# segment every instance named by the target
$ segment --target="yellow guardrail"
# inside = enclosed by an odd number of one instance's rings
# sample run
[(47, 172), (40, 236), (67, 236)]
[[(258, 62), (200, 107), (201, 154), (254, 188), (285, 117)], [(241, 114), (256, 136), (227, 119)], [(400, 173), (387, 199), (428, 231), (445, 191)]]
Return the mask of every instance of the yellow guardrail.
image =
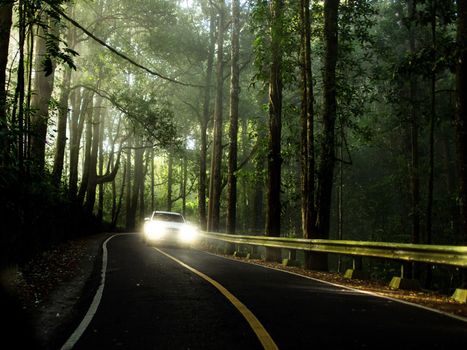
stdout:
[(299, 250), (338, 254), (358, 256), (362, 256), (429, 263), (454, 266), (463, 268), (467, 268), (467, 246), (428, 245), (414, 244), (358, 241), (338, 240), (306, 239), (279, 237), (236, 235), (222, 233), (202, 232), (201, 236), (207, 239), (231, 243), (258, 246), (280, 248), (291, 250)]

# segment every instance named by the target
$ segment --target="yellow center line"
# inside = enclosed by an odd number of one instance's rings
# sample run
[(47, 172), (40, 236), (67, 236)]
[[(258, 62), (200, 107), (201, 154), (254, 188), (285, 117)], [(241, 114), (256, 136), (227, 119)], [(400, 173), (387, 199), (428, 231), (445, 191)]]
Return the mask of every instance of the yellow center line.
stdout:
[(263, 346), (264, 349), (269, 350), (273, 350), (278, 349), (278, 347), (270, 335), (264, 327), (251, 311), (237, 298), (230, 292), (218, 282), (201, 272), (188, 265), (174, 257), (168, 254), (157, 248), (153, 248), (162, 254), (176, 262), (207, 281), (220, 291), (237, 309), (241, 313), (255, 333)]

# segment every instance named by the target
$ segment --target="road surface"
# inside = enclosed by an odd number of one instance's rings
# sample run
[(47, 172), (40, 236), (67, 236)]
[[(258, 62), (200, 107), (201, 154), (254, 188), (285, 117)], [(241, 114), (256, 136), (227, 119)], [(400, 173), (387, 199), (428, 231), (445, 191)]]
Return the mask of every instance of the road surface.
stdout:
[(424, 309), (279, 271), (220, 257), (201, 251), (169, 247), (152, 247), (144, 245), (136, 235), (115, 236), (107, 242), (105, 283), (100, 287), (102, 294), (94, 300), (95, 313), (87, 322), (64, 347), (79, 349), (258, 349), (266, 348), (297, 349), (435, 349), (464, 348), (467, 344), (467, 323), (460, 320)]

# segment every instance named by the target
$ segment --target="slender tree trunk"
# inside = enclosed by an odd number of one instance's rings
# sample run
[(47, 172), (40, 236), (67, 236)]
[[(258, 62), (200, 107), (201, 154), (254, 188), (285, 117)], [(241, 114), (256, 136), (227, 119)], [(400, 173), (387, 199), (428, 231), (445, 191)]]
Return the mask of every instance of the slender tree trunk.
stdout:
[[(92, 109), (93, 117), (88, 120), (92, 120), (92, 131), (91, 152), (85, 154), (89, 155), (89, 159), (87, 173), (86, 172), (86, 167), (84, 167), (82, 182), (80, 189), (80, 194), (83, 187), (86, 186), (86, 197), (85, 208), (88, 215), (93, 214), (96, 198), (96, 193), (98, 184), (103, 190), (103, 183), (112, 181), (112, 178), (104, 179), (104, 176), (98, 176), (97, 170), (99, 163), (99, 151), (102, 147), (103, 129), (104, 127), (103, 122), (105, 119), (104, 114), (105, 112), (102, 105), (103, 103), (103, 96), (98, 95), (95, 100), (95, 107)], [(114, 177), (118, 169), (118, 164), (120, 157), (120, 153), (117, 162), (117, 169), (114, 169)], [(99, 72), (99, 82), (101, 78)], [(86, 147), (86, 152), (88, 152), (87, 145)]]
[[(436, 116), (436, 53), (437, 46), (436, 39), (436, 0), (432, 0), (432, 20), (431, 24), (432, 38), (432, 48), (433, 50), (432, 57), (431, 88), (431, 110), (429, 130), (429, 165), (428, 182), (426, 222), (426, 244), (432, 244), (432, 221), (433, 201), (434, 179), (434, 145), (435, 141), (434, 137)], [(428, 267), (427, 273), (427, 285), (431, 284), (431, 267)]]
[(99, 149), (100, 145), (100, 136), (102, 109), (101, 110), (102, 102), (102, 98), (99, 96), (96, 101), (96, 105), (92, 120), (92, 136), (90, 157), (88, 165), (88, 177), (86, 189), (86, 197), (85, 206), (86, 212), (89, 216), (93, 213), (96, 197), (97, 178), (98, 154)]
[(52, 35), (57, 35), (58, 28), (54, 20), (44, 15), (41, 19), (49, 26), (46, 32), (43, 26), (39, 26), (39, 33), (37, 38), (36, 51), (36, 61), (35, 66), (36, 70), (35, 85), (35, 93), (32, 98), (31, 105), (34, 112), (31, 122), (31, 156), (33, 164), (37, 171), (41, 173), (44, 171), (45, 161), (45, 150), (49, 113), (48, 109), (53, 89), (54, 84), (55, 64), (52, 64), (52, 71), (48, 76), (43, 68), (43, 61), (46, 56), (47, 47), (46, 36), (49, 30), (53, 31)]
[[(457, 145), (459, 168), (459, 191), (460, 217), (463, 240), (463, 244), (467, 246), (467, 43), (467, 1), (457, 1), (458, 13), (457, 41), (460, 48), (460, 56), (457, 62), (456, 78), (457, 90), (457, 104), (456, 123)], [(463, 269), (463, 280), (464, 288), (467, 288), (467, 270)]]
[[(249, 180), (245, 177), (241, 177), (241, 191), (239, 191), (241, 198), (241, 210), (239, 209), (240, 214), (241, 212), (241, 228), (245, 233), (247, 229), (252, 230), (252, 217), (250, 208), (251, 208), (249, 201), (251, 191), (249, 187)], [(244, 114), (241, 119), (241, 135), (243, 155), (242, 156), (244, 160), (248, 154), (249, 145), (248, 130), (248, 122), (247, 118)], [(247, 168), (252, 166), (246, 165)]]
[(84, 153), (83, 171), (81, 177), (81, 183), (79, 187), (78, 195), (77, 199), (78, 203), (82, 205), (84, 203), (84, 199), (86, 195), (86, 191), (88, 187), (89, 177), (89, 172), (91, 168), (91, 162), (92, 154), (91, 156), (92, 148), (92, 126), (94, 110), (94, 106), (91, 102), (91, 105), (87, 108), (86, 115), (87, 122), (86, 123), (86, 137), (84, 149)]
[(188, 161), (186, 151), (186, 149), (183, 155), (182, 172), (182, 178), (183, 176), (182, 183), (182, 215), (186, 217), (186, 210), (187, 192), (188, 172)]
[[(18, 132), (16, 147), (16, 152), (18, 164), (20, 169), (23, 170), (25, 150), (24, 145), (25, 130), (24, 127), (24, 111), (25, 93), (24, 50), (26, 31), (26, 20), (25, 1), (20, 0), (18, 4), (19, 30), (19, 55), (17, 73), (17, 82), (15, 94), (15, 103), (12, 118), (12, 125), (17, 128)], [(18, 112), (16, 116), (16, 105), (18, 109)], [(29, 136), (30, 130), (26, 130)]]
[[(139, 219), (138, 223), (140, 224), (144, 222), (146, 206), (145, 199), (145, 177), (147, 170), (147, 162), (144, 162), (143, 167), (144, 170), (141, 175), (139, 190), (139, 207), (138, 205), (139, 211)], [(143, 162), (144, 160), (144, 150), (143, 152)]]
[[(410, 107), (410, 131), (411, 153), (410, 178), (412, 205), (412, 243), (416, 244), (420, 242), (420, 220), (421, 215), (420, 200), (420, 181), (419, 158), (419, 121), (418, 112), (419, 108), (417, 103), (418, 87), (418, 81), (416, 76), (412, 73), (409, 83), (409, 97), (411, 102)], [(416, 0), (408, 0), (408, 15), (411, 20), (411, 24), (409, 28), (409, 52), (414, 55), (416, 51), (416, 46), (414, 26), (414, 22), (416, 11)], [(408, 263), (405, 267), (405, 273), (408, 278), (413, 278), (418, 277), (419, 270), (414, 265), (414, 264)]]
[(151, 181), (151, 214), (155, 209), (155, 188), (154, 190), (155, 184), (155, 174), (154, 155), (154, 150), (152, 147), (151, 152), (151, 177), (150, 175)]
[(168, 166), (167, 193), (167, 202), (166, 206), (168, 212), (172, 210), (172, 194), (173, 174), (173, 156), (171, 152), (169, 152), (168, 155)]
[(199, 215), (200, 227), (203, 231), (207, 229), (206, 200), (206, 186), (207, 182), (206, 178), (207, 164), (207, 130), (210, 117), (211, 86), (213, 66), (215, 45), (215, 33), (216, 27), (213, 8), (211, 10), (209, 39), (210, 37), (207, 61), (206, 75), (204, 95), (203, 112), (202, 119), (200, 122), (200, 165), (199, 178), (198, 201)]
[(0, 165), (5, 164), (7, 157), (9, 148), (7, 134), (8, 130), (7, 119), (7, 103), (6, 96), (7, 98), (6, 83), (6, 71), (8, 60), (9, 44), (10, 34), (12, 23), (12, 15), (13, 1), (5, 1), (0, 4), (0, 145), (1, 149), (0, 154)]
[(131, 201), (131, 212), (130, 214), (131, 218), (130, 220), (131, 224), (130, 229), (135, 229), (136, 225), (136, 215), (138, 207), (138, 201), (143, 182), (144, 172), (144, 149), (141, 143), (137, 142), (136, 144), (134, 166), (134, 184), (132, 192)]
[[(102, 110), (101, 114), (99, 134), (99, 150), (98, 161), (99, 177), (104, 176), (104, 143), (103, 145), (104, 137), (104, 132), (106, 120), (106, 111)], [(98, 197), (97, 218), (98, 222), (102, 224), (104, 212), (104, 182), (100, 182), (98, 185)]]
[(232, 16), (233, 22), (231, 44), (231, 76), (230, 99), (230, 129), (229, 131), (230, 141), (228, 167), (228, 194), (227, 217), (227, 233), (235, 233), (236, 229), (237, 207), (237, 179), (236, 175), (237, 167), (237, 155), (238, 149), (237, 145), (238, 131), (238, 120), (239, 92), (240, 94), (239, 79), (240, 74), (239, 67), (239, 46), (240, 24), (240, 7), (239, 0), (232, 0)]
[[(59, 104), (59, 110), (57, 130), (57, 136), (56, 149), (54, 159), (54, 163), (52, 175), (52, 182), (58, 187), (61, 181), (63, 170), (66, 142), (67, 138), (66, 133), (68, 114), (68, 101), (70, 97), (70, 89), (72, 70), (70, 67), (65, 67), (65, 70), (62, 83)], [(70, 47), (74, 48), (75, 29), (70, 27), (68, 30), (67, 41)]]
[[(113, 224), (114, 222), (114, 218), (116, 213), (117, 207), (117, 188), (116, 179), (113, 179), (111, 186), (112, 192), (112, 199), (111, 218), (111, 228), (114, 228)], [(124, 184), (125, 175), (125, 171), (126, 167), (122, 167), (124, 168), (124, 174), (122, 178), (122, 183)]]
[[(281, 151), (282, 85), (282, 52), (281, 43), (283, 32), (282, 28), (283, 24), (282, 22), (283, 0), (273, 0), (270, 2), (271, 22), (271, 27), (270, 31), (271, 39), (271, 60), (269, 83), (269, 127), (268, 148), (269, 152), (268, 157), (268, 188), (267, 197), (268, 203), (266, 221), (266, 236), (280, 236), (281, 222), (281, 200), (280, 196), (281, 188), (281, 166), (282, 162)], [(280, 249), (274, 248), (268, 248), (266, 254), (267, 261), (276, 261), (280, 260)]]
[[(315, 185), (315, 178), (314, 174), (315, 170), (314, 149), (314, 99), (311, 60), (311, 45), (310, 0), (301, 0), (300, 5), (301, 31), (301, 75), (302, 79), (301, 124), (301, 195), (302, 201), (301, 206), (302, 228), (302, 233), (304, 238), (311, 238), (314, 230), (315, 218), (314, 203)], [(305, 266), (310, 269), (311, 263), (311, 253), (305, 252)]]
[[(335, 162), (335, 126), (337, 105), (336, 100), (336, 68), (338, 48), (338, 14), (339, 0), (325, 0), (324, 5), (324, 75), (323, 80), (324, 90), (323, 113), (323, 135), (321, 145), (321, 157), (320, 166), (318, 172), (318, 184), (316, 204), (317, 212), (316, 230), (313, 234), (314, 238), (329, 238), (331, 205)], [(327, 256), (323, 254), (316, 254), (312, 257), (311, 268), (319, 270), (327, 270)]]
[[(125, 183), (127, 176), (126, 171), (127, 173), (127, 168), (126, 166), (122, 167), (124, 168), (122, 178), (120, 193), (118, 200), (117, 202), (116, 197), (116, 189), (114, 192), (114, 204), (112, 212), (112, 218), (111, 227), (112, 229), (116, 227), (119, 216), (121, 209), (123, 198), (125, 191)], [(115, 184), (115, 180), (114, 178), (113, 184)]]
[(131, 168), (131, 140), (128, 145), (128, 147), (129, 145), (126, 162), (127, 160), (126, 167), (126, 177), (125, 179), (126, 183), (125, 188), (126, 186), (125, 204), (126, 212), (126, 221), (125, 226), (128, 231), (132, 229), (134, 225), (134, 221), (131, 219), (135, 219), (131, 217), (131, 195), (132, 191), (131, 184), (132, 175)]
[(265, 229), (264, 210), (264, 200), (265, 180), (263, 175), (265, 166), (265, 161), (262, 157), (258, 157), (256, 161), (255, 168), (255, 177), (253, 180), (254, 184), (253, 205), (253, 211), (252, 226), (256, 233), (263, 233)]
[(300, 28), (301, 34), (300, 62), (301, 78), (301, 93), (300, 128), (300, 163), (301, 173), (300, 180), (301, 206), (301, 212), (302, 232), (304, 237), (308, 237), (307, 226), (307, 217), (308, 195), (309, 191), (308, 186), (309, 185), (308, 178), (308, 135), (307, 133), (308, 125), (307, 115), (308, 111), (307, 74), (306, 47), (306, 33), (307, 24), (305, 21), (305, 6), (309, 5), (306, 0), (300, 0), (300, 19), (301, 24)]
[[(431, 6), (432, 16), (431, 26), (432, 36), (432, 60), (431, 83), (431, 107), (429, 133), (429, 162), (428, 185), (427, 201), (426, 224), (426, 235), (425, 244), (432, 244), (432, 222), (433, 202), (434, 180), (434, 154), (435, 140), (434, 136), (436, 116), (436, 52), (437, 48), (436, 37), (436, 0), (432, 0)], [(432, 283), (432, 268), (429, 264), (426, 268), (426, 277), (425, 284), (426, 288), (430, 288)]]
[(222, 147), (223, 113), (223, 47), (225, 7), (225, 0), (219, 0), (219, 19), (218, 26), (217, 49), (217, 61), (216, 76), (217, 80), (216, 87), (216, 96), (214, 120), (214, 136), (212, 150), (210, 188), (208, 207), (208, 231), (219, 231), (221, 188), (221, 178)]
[[(25, 130), (31, 130), (31, 108), (32, 92), (33, 72), (34, 60), (33, 60), (35, 45), (34, 46), (35, 38), (34, 30), (29, 30), (28, 37), (29, 37), (28, 44), (28, 57), (29, 55), (28, 64), (28, 75), (26, 107), (27, 112), (25, 116)], [(26, 159), (31, 159), (31, 133), (27, 131), (27, 134), (24, 138), (24, 150)], [(30, 28), (32, 28), (32, 24), (30, 24)]]
[(70, 198), (73, 201), (77, 200), (78, 186), (78, 173), (79, 157), (81, 140), (88, 111), (88, 107), (91, 102), (92, 105), (93, 93), (84, 93), (82, 98), (81, 92), (79, 90), (75, 90), (73, 94), (73, 109), (70, 126), (70, 164), (69, 187)]
[(58, 187), (61, 181), (62, 176), (65, 152), (66, 142), (67, 137), (66, 134), (67, 123), (68, 113), (68, 101), (70, 93), (71, 73), (71, 68), (67, 67), (64, 74), (59, 104), (59, 110), (57, 130), (57, 136), (56, 149), (54, 159), (54, 163), (52, 175), (52, 179), (54, 184)]

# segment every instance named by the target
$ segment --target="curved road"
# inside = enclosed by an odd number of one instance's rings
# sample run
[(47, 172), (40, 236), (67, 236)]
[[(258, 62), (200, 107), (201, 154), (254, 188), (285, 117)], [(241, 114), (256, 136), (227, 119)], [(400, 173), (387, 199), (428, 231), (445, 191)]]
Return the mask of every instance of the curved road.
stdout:
[(264, 347), (249, 323), (227, 297), (206, 280), (206, 276), (222, 286), (242, 303), (253, 314), (280, 349), (342, 349), (355, 348), (381, 349), (385, 348), (410, 349), (446, 349), (458, 346), (462, 349), (467, 343), (467, 323), (438, 313), (275, 270), (223, 258), (200, 251), (167, 247), (157, 248), (145, 246), (135, 234), (113, 237), (107, 244), (108, 260), (105, 287), (96, 313), (73, 349), (260, 349)]

